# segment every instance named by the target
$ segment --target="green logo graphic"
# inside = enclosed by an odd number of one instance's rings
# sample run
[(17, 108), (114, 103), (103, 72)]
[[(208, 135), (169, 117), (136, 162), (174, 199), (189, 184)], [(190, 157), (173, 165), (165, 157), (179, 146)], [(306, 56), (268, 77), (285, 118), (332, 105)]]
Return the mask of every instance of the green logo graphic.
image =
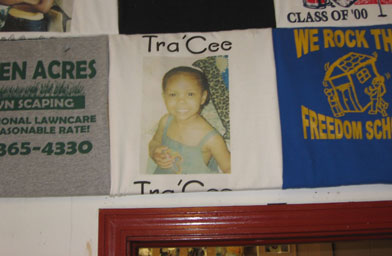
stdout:
[(85, 109), (85, 97), (83, 87), (79, 84), (74, 84), (63, 82), (47, 82), (45, 83), (37, 83), (31, 86), (24, 87), (12, 86), (4, 87), (0, 88), (0, 111), (31, 110), (65, 109)]

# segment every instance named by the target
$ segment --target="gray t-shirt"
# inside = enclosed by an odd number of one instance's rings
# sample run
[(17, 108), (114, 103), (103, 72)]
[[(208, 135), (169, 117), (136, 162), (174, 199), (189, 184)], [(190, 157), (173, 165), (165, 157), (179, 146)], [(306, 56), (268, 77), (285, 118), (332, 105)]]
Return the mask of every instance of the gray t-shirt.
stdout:
[(90, 37), (45, 39), (8, 41), (0, 41), (0, 165), (0, 197), (34, 197), (90, 195), (107, 195), (110, 191), (110, 158), (108, 112), (108, 75), (109, 71), (108, 36), (103, 36)]

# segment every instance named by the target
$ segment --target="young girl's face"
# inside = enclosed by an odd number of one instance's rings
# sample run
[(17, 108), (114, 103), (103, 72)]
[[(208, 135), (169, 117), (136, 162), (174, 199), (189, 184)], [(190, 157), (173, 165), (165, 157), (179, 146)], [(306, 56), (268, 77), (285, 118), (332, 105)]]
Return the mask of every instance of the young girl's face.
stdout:
[(198, 115), (200, 111), (201, 107), (205, 102), (207, 97), (207, 91), (203, 91), (199, 81), (192, 75), (184, 73), (180, 73), (172, 76), (167, 80), (166, 87), (163, 93), (164, 100), (167, 108), (168, 112), (172, 115), (178, 120), (188, 120)]

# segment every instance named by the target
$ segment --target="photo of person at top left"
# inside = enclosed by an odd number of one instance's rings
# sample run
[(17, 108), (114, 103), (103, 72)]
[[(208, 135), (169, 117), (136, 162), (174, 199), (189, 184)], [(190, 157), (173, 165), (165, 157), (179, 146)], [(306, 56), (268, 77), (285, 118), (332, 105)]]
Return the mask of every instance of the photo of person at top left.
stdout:
[(0, 31), (5, 32), (44, 32), (48, 31), (59, 32), (66, 32), (67, 28), (67, 22), (71, 19), (70, 15), (65, 12), (62, 6), (64, 1), (58, 0), (0, 0)]

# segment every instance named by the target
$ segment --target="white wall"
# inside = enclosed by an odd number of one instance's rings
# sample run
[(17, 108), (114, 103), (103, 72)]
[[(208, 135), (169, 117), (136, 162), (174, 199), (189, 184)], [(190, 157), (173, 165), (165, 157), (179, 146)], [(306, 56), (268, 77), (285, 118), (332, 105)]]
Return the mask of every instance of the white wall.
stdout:
[(157, 195), (146, 195), (115, 197), (87, 197), (35, 198), (0, 198), (0, 256), (88, 256), (97, 255), (98, 241), (98, 208), (133, 208), (166, 207), (211, 206), (250, 205), (262, 205), (270, 203), (316, 203), (358, 201), (371, 201), (392, 200), (392, 185), (367, 185), (317, 189), (277, 190), (226, 192), (211, 192)]

